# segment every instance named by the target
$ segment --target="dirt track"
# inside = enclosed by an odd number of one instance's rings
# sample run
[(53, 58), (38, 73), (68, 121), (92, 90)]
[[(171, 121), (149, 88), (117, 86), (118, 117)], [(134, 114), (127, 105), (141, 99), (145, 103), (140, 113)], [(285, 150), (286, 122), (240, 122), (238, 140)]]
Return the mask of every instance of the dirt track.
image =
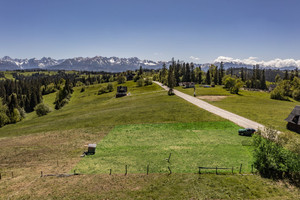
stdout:
[[(176, 90), (174, 90), (175, 95), (176, 95), (197, 106), (205, 110), (217, 115), (221, 117), (229, 120), (242, 127), (247, 128), (251, 128), (264, 130), (264, 126), (263, 125), (256, 122), (243, 117), (227, 111), (212, 105), (204, 101), (189, 95), (188, 95)], [(160, 83), (155, 81), (153, 82), (159, 85), (166, 90), (170, 89), (166, 86), (164, 86)]]

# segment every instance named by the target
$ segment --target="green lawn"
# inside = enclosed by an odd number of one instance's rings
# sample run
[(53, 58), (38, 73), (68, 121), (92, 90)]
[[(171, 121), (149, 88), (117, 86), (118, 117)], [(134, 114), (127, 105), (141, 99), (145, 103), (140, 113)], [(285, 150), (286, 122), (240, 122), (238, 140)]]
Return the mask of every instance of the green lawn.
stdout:
[[(76, 170), (82, 173), (108, 173), (110, 168), (115, 173), (124, 173), (124, 166), (127, 165), (130, 173), (146, 173), (146, 167), (149, 163), (151, 173), (167, 173), (169, 165), (174, 173), (196, 173), (199, 166), (206, 167), (235, 167), (236, 173), (238, 167), (243, 164), (243, 172), (251, 172), (252, 154), (250, 146), (243, 146), (243, 144), (251, 144), (251, 138), (239, 136), (237, 133), (239, 127), (230, 122), (198, 122), (196, 123), (151, 124), (139, 125), (123, 125), (115, 127), (98, 145), (96, 154), (92, 156), (87, 156), (76, 166)], [(168, 158), (171, 152), (170, 164), (164, 159)]]

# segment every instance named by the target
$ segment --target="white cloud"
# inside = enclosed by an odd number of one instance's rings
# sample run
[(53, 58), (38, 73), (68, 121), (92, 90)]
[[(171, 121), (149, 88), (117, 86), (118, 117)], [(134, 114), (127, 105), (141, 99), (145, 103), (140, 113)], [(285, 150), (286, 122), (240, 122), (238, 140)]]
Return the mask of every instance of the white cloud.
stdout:
[(200, 60), (200, 58), (192, 56), (188, 57), (193, 60), (198, 61)]
[(258, 58), (256, 57), (251, 57), (244, 59), (235, 59), (230, 57), (220, 56), (218, 58), (213, 61), (216, 62), (228, 62), (244, 64), (251, 65), (259, 64), (259, 65), (267, 67), (275, 67), (277, 68), (294, 66), (295, 67), (300, 67), (300, 60), (288, 59), (281, 59), (277, 58), (272, 60), (266, 61), (260, 60), (262, 61), (257, 61)]

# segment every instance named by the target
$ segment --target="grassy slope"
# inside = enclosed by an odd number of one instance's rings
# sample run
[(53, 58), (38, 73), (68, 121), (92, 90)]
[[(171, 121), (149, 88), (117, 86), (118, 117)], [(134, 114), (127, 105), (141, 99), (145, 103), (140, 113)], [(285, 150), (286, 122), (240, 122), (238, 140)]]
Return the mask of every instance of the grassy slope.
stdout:
[(33, 133), (60, 130), (66, 130), (78, 128), (95, 127), (112, 126), (124, 124), (161, 123), (186, 122), (209, 121), (225, 121), (224, 119), (199, 109), (195, 109), (194, 106), (175, 96), (171, 97), (167, 96), (165, 91), (155, 84), (150, 86), (139, 88), (132, 82), (127, 82), (131, 96), (115, 99), (115, 92), (100, 95), (96, 95), (100, 85), (92, 85), (84, 92), (80, 94), (80, 88), (76, 88), (68, 105), (59, 110), (42, 117), (34, 117), (29, 120), (25, 120), (16, 124), (8, 125), (0, 129), (0, 137), (29, 134)]
[[(98, 145), (96, 156), (86, 156), (76, 167), (76, 171), (84, 173), (108, 173), (109, 169), (112, 169), (114, 173), (124, 173), (124, 165), (128, 165), (130, 173), (145, 173), (147, 164), (150, 164), (151, 169), (151, 173), (167, 173), (169, 165), (174, 173), (196, 173), (199, 166), (206, 167), (230, 167), (234, 166), (236, 172), (241, 163), (243, 164), (243, 172), (250, 172), (252, 161), (251, 148), (242, 145), (242, 143), (251, 143), (251, 138), (243, 137), (237, 135), (237, 130), (239, 127), (230, 122), (198, 122), (196, 123), (153, 124), (141, 125), (128, 125), (118, 126), (111, 131)], [(165, 160), (172, 152), (170, 164)], [(231, 173), (231, 169), (226, 171)]]
[[(286, 121), (283, 120), (290, 114), (294, 107), (294, 106), (299, 104), (299, 102), (293, 101), (282, 101), (270, 99), (270, 94), (265, 92), (247, 91), (241, 90), (239, 95), (232, 95), (227, 91), (220, 86), (214, 88), (203, 88), (197, 87), (196, 92), (197, 96), (204, 95), (230, 95), (229, 97), (224, 99), (220, 101), (212, 102), (208, 102), (210, 103), (224, 109), (248, 118), (268, 126), (272, 126), (281, 131), (287, 131), (286, 126)], [(178, 87), (176, 89), (193, 96), (193, 88), (185, 89)]]
[[(95, 95), (100, 85), (91, 86), (83, 93), (79, 92), (81, 88), (76, 88), (70, 103), (60, 110), (38, 118), (32, 112), (26, 120), (14, 125), (9, 125), (0, 129), (0, 172), (2, 176), (0, 187), (0, 199), (89, 199), (93, 198), (120, 199), (166, 199), (171, 198), (175, 199), (206, 198), (296, 198), (300, 193), (294, 188), (289, 189), (285, 186), (272, 181), (263, 179), (258, 176), (241, 176), (203, 175), (199, 176), (195, 174), (173, 174), (169, 176), (163, 174), (137, 175), (129, 174), (128, 176), (116, 175), (111, 176), (95, 174), (63, 178), (50, 177), (40, 178), (40, 170), (45, 174), (58, 173), (68, 173), (80, 160), (79, 156), (85, 149), (84, 144), (98, 142), (107, 135), (115, 125), (154, 123), (179, 123), (203, 121), (225, 121), (218, 117), (203, 111), (177, 97), (169, 97), (156, 85), (141, 88), (137, 88), (129, 81), (128, 85), (132, 96), (118, 99), (113, 98), (114, 94)], [(45, 102), (51, 102), (55, 98), (55, 94), (45, 96)], [(13, 170), (14, 177), (10, 178)]]

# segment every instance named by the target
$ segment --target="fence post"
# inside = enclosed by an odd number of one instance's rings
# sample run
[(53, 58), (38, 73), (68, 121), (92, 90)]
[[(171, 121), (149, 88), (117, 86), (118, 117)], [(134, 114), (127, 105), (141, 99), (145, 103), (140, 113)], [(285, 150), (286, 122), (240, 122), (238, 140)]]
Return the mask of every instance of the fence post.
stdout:
[(2, 177), (1, 173), (0, 172), (0, 181)]
[(14, 178), (14, 175), (12, 171), (11, 174), (12, 178)]
[(41, 177), (43, 177), (43, 171), (41, 171)]
[(127, 174), (127, 165), (125, 165), (125, 177)]
[(76, 170), (74, 170), (74, 176), (76, 174)]
[(201, 174), (201, 167), (199, 167), (199, 174)]
[(169, 166), (168, 165), (169, 173), (170, 171), (169, 175), (173, 173), (172, 172)]
[(147, 166), (147, 176), (149, 173), (149, 163)]
[(169, 155), (168, 161), (167, 159), (168, 163), (170, 163), (171, 153)]
[(234, 174), (233, 171), (233, 166), (232, 169), (232, 174)]
[(241, 174), (242, 169), (242, 165), (241, 163), (239, 173)]
[(59, 164), (57, 159), (57, 167), (59, 167)]
[(112, 173), (112, 169), (110, 169), (110, 174), (109, 175), (113, 174)]
[(217, 166), (216, 169), (216, 176), (218, 174), (217, 171)]

